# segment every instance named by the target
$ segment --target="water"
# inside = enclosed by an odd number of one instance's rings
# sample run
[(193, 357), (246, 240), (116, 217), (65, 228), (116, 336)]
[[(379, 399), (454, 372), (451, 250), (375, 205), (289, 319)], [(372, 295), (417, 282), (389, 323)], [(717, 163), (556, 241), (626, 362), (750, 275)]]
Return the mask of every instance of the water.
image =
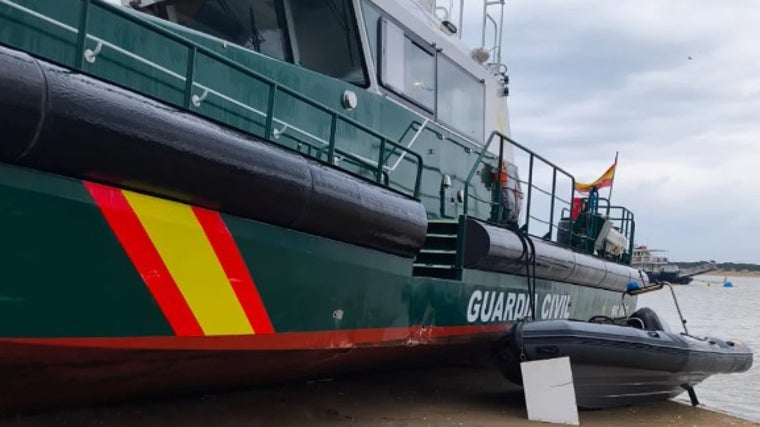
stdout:
[[(733, 282), (734, 288), (723, 288), (724, 276), (697, 276), (692, 284), (685, 286), (673, 285), (690, 333), (697, 336), (712, 336), (723, 339), (735, 339), (745, 342), (755, 353), (753, 367), (747, 372), (743, 373), (712, 376), (695, 388), (700, 401), (704, 406), (742, 418), (760, 422), (760, 340), (760, 323), (758, 317), (760, 298), (760, 277), (728, 277), (728, 281)], [(665, 289), (640, 296), (638, 300), (638, 307), (649, 306), (665, 319), (675, 332), (681, 325), (670, 292)], [(688, 396), (684, 393), (676, 399), (688, 402)]]

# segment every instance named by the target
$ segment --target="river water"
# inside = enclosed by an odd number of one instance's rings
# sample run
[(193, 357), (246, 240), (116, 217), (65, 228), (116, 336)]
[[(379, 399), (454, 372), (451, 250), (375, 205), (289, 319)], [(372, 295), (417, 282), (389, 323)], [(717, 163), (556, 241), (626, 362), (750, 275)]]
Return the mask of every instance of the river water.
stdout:
[[(675, 292), (688, 327), (690, 334), (698, 336), (712, 336), (723, 339), (735, 339), (745, 342), (755, 353), (753, 367), (745, 373), (712, 376), (695, 388), (699, 400), (704, 406), (749, 420), (760, 422), (760, 333), (760, 277), (728, 277), (727, 280), (733, 283), (734, 287), (728, 288), (723, 286), (724, 276), (704, 276), (699, 276), (689, 285), (674, 285)], [(667, 289), (642, 295), (638, 300), (638, 307), (650, 307), (666, 320), (674, 331), (679, 330), (680, 323), (671, 294)], [(685, 392), (676, 399), (688, 402), (688, 396)]]

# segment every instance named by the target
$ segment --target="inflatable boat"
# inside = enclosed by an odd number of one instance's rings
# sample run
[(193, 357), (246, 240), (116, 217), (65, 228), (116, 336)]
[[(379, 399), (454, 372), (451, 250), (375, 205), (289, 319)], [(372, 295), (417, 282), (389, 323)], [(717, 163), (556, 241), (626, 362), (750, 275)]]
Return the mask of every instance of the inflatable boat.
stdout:
[(496, 354), (502, 371), (509, 380), (521, 384), (520, 362), (565, 357), (570, 358), (577, 404), (579, 408), (595, 409), (623, 406), (671, 398), (688, 391), (693, 405), (699, 404), (693, 387), (712, 375), (746, 372), (753, 364), (753, 352), (741, 342), (710, 337), (697, 337), (689, 334), (684, 325), (685, 332), (676, 333), (651, 309), (644, 307), (623, 318), (615, 319), (604, 316), (595, 316), (587, 321), (561, 320), (542, 320), (516, 324), (496, 347)]

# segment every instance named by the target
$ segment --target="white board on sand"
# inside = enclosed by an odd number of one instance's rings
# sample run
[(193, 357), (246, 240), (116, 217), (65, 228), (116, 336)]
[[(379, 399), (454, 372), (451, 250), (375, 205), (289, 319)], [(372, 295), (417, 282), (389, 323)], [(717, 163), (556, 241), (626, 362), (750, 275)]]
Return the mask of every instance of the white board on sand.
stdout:
[(537, 361), (521, 362), (521, 368), (526, 405), (529, 420), (575, 425), (579, 425), (579, 419), (570, 361), (568, 357), (557, 358)]

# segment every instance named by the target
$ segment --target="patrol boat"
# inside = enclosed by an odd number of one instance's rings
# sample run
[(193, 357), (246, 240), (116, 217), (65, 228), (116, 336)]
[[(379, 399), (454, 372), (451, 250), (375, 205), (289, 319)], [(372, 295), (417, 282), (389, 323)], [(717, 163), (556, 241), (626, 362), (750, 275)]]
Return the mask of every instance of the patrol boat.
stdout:
[[(586, 318), (598, 314), (615, 316), (624, 311), (618, 295), (630, 281), (643, 279), (629, 264), (635, 223), (632, 212), (595, 196), (591, 209), (570, 217), (575, 177), (511, 137), (508, 119), (508, 74), (500, 55), (504, 2), (484, 2), (481, 46), (469, 46), (461, 40), (463, 21), (455, 8), (408, 0), (132, 0), (117, 4), (100, 0), (0, 0), (0, 203), (0, 229), (4, 244), (0, 301), (0, 412), (6, 413), (316, 377), (398, 364), (430, 363), (482, 354), (520, 318)], [(624, 309), (633, 311), (636, 299), (628, 299)]]
[(682, 271), (678, 265), (669, 261), (666, 255), (658, 255), (661, 253), (667, 253), (666, 250), (648, 248), (647, 246), (642, 245), (634, 247), (631, 265), (645, 272), (651, 282), (657, 282), (661, 281), (676, 284), (688, 284), (692, 282), (694, 276), (704, 274), (716, 270), (717, 268), (714, 262), (710, 262), (704, 263), (687, 272)]

